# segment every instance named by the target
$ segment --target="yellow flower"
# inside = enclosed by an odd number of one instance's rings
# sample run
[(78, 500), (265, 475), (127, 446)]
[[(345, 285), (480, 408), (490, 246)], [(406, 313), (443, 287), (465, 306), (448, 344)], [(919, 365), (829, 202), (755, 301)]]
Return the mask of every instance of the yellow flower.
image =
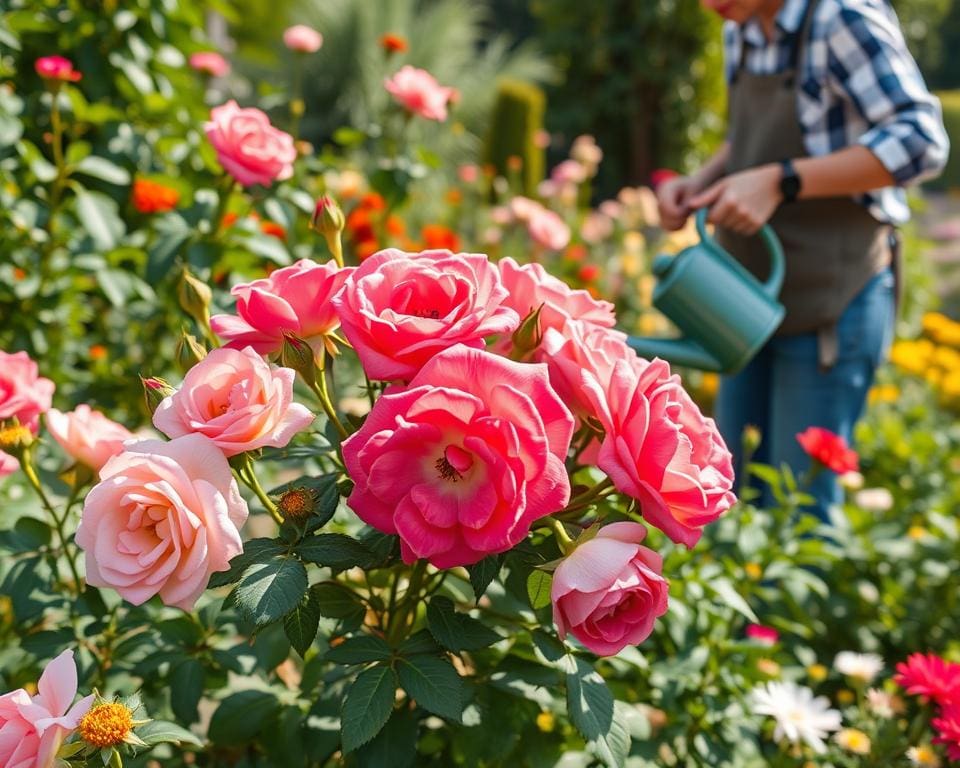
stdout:
[(815, 663), (807, 667), (807, 672), (810, 678), (815, 682), (821, 682), (826, 679), (828, 675), (828, 671), (827, 667), (819, 663)]
[(896, 402), (900, 396), (900, 388), (894, 385), (879, 385), (872, 387), (868, 394), (868, 399), (870, 404)]
[(856, 754), (865, 755), (870, 753), (871, 749), (871, 739), (863, 732), (856, 729), (843, 729), (836, 734), (835, 739), (842, 748), (847, 750)]
[(27, 447), (33, 440), (33, 435), (27, 427), (16, 423), (0, 427), (0, 449), (9, 449)]
[(548, 733), (553, 731), (555, 727), (555, 716), (550, 712), (542, 712), (537, 715), (536, 722), (538, 728), (543, 732)]
[(927, 530), (923, 526), (917, 525), (912, 525), (908, 530), (907, 534), (910, 539), (915, 540), (921, 540), (927, 536)]
[(744, 571), (749, 578), (756, 581), (762, 577), (763, 571), (762, 567), (760, 564), (753, 562), (749, 562), (744, 565)]
[(842, 705), (848, 705), (852, 703), (855, 699), (855, 694), (851, 691), (847, 689), (842, 689), (837, 692), (837, 698), (838, 702)]
[(924, 745), (915, 747), (911, 747), (907, 750), (906, 755), (912, 765), (921, 768), (940, 768), (941, 763), (938, 757), (931, 747)]
[(128, 737), (134, 725), (132, 713), (126, 706), (117, 702), (106, 702), (93, 706), (80, 721), (78, 729), (82, 739), (91, 745), (100, 748), (119, 745)]
[(929, 367), (929, 361), (934, 349), (934, 345), (929, 339), (921, 339), (914, 341), (905, 340), (896, 342), (891, 349), (890, 358), (894, 365), (910, 373), (917, 375), (923, 375)]

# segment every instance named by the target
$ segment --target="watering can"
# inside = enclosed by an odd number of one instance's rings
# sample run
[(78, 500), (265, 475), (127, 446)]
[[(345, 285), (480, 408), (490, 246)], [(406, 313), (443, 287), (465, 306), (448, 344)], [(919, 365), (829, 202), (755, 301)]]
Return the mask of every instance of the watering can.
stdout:
[(675, 256), (659, 255), (653, 261), (652, 270), (658, 281), (653, 297), (653, 305), (676, 325), (683, 334), (682, 338), (629, 337), (627, 343), (645, 358), (659, 357), (675, 364), (703, 370), (732, 374), (743, 368), (774, 333), (784, 317), (785, 308), (778, 300), (784, 277), (784, 254), (778, 238), (768, 225), (759, 231), (771, 256), (770, 277), (763, 284), (716, 242), (706, 230), (707, 208), (696, 213), (696, 226), (701, 242), (685, 249)]

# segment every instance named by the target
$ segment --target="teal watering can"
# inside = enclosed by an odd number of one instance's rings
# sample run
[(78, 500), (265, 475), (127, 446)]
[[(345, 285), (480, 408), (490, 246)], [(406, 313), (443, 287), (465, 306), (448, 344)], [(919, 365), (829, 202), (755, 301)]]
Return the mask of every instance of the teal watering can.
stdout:
[(746, 365), (773, 334), (784, 317), (785, 309), (778, 299), (784, 276), (784, 257), (780, 242), (770, 226), (764, 226), (760, 233), (770, 254), (771, 266), (769, 279), (763, 284), (720, 246), (706, 231), (707, 208), (696, 213), (696, 228), (702, 242), (685, 249), (675, 256), (659, 255), (653, 261), (652, 270), (658, 281), (653, 297), (653, 305), (676, 325), (684, 335), (678, 339), (630, 337), (627, 342), (640, 355), (647, 358), (659, 357), (677, 365), (729, 374), (735, 373)]

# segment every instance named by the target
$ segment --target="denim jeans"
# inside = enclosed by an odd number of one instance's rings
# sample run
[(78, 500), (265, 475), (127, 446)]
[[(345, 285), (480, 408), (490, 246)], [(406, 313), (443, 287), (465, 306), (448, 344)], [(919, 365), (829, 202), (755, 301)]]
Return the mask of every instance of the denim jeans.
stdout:
[[(797, 441), (796, 435), (811, 426), (824, 427), (852, 442), (853, 429), (862, 412), (877, 367), (884, 359), (892, 341), (895, 310), (895, 289), (892, 271), (886, 270), (874, 276), (843, 313), (837, 327), (838, 360), (830, 370), (821, 373), (818, 363), (818, 342), (816, 334), (774, 337), (741, 373), (722, 379), (716, 406), (717, 423), (734, 456), (736, 469), (742, 471), (741, 438), (744, 427), (753, 425), (759, 428), (763, 439), (752, 460), (777, 467), (786, 462), (798, 477), (809, 470), (811, 461)], [(808, 491), (817, 501), (808, 511), (827, 521), (829, 506), (842, 502), (842, 491), (833, 472), (825, 469), (816, 475)], [(769, 495), (765, 493), (761, 503), (770, 503)]]

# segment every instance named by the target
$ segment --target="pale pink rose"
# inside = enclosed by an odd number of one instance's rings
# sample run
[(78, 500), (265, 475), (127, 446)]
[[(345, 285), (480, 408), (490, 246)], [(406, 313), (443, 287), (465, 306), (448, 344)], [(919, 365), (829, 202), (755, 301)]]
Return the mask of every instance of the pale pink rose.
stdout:
[(624, 208), (623, 204), (615, 200), (606, 200), (601, 203), (598, 208), (599, 212), (604, 215), (615, 221), (620, 219), (624, 212)]
[(78, 71), (74, 70), (72, 62), (64, 57), (55, 55), (38, 58), (35, 62), (35, 70), (39, 76), (45, 80), (67, 82), (77, 82), (82, 78), (82, 74)]
[(100, 482), (88, 492), (75, 540), (85, 553), (86, 581), (92, 586), (113, 588), (126, 600), (138, 606), (158, 593), (165, 604), (190, 610), (206, 586), (212, 573), (229, 569), (229, 560), (243, 551), (239, 532), (249, 513), (226, 458), (213, 442), (196, 433), (165, 442), (150, 439), (126, 444), (124, 452), (110, 459), (100, 471)]
[(224, 77), (230, 73), (230, 65), (226, 59), (219, 53), (212, 51), (192, 53), (189, 58), (189, 66), (196, 71), (215, 77)]
[(429, 72), (405, 64), (397, 73), (384, 81), (384, 86), (397, 102), (408, 111), (430, 120), (445, 121), (447, 117), (447, 105), (451, 98), (454, 89), (440, 85)]
[(489, 213), (490, 219), (492, 223), (501, 226), (509, 224), (513, 219), (513, 215), (510, 208), (503, 206), (495, 206), (490, 209)]
[(606, 215), (597, 211), (593, 211), (586, 216), (581, 226), (580, 233), (583, 240), (589, 244), (597, 244), (608, 238), (612, 235), (614, 227), (614, 222)]
[(550, 179), (545, 179), (538, 184), (537, 191), (538, 196), (543, 199), (552, 199), (557, 196), (559, 189), (557, 183)]
[(298, 433), (310, 425), (315, 417), (306, 407), (293, 401), (293, 385), (296, 373), (293, 369), (272, 367), (249, 346), (242, 350), (223, 348), (214, 350), (187, 372), (180, 390), (165, 398), (156, 409), (153, 418), (154, 427), (172, 438), (194, 433), (207, 437), (228, 457), (264, 447), (283, 447)]
[(71, 458), (97, 471), (112, 457), (122, 451), (124, 441), (135, 439), (135, 435), (123, 426), (109, 419), (102, 413), (92, 409), (87, 404), (81, 404), (72, 412), (64, 413), (56, 409), (50, 409), (45, 416), (48, 431)]
[(570, 413), (550, 386), (545, 365), (517, 363), (484, 351), (458, 345), (431, 358), (407, 387), (392, 386), (379, 398), (359, 431), (342, 443), (344, 462), (355, 487), (347, 502), (362, 520), (381, 531), (400, 535), (402, 555), (407, 563), (424, 557), (440, 569), (475, 563), (490, 554), (508, 551), (525, 537), (533, 521), (562, 509), (569, 499), (569, 482), (564, 463), (575, 423)]
[(241, 108), (232, 100), (211, 110), (211, 120), (204, 124), (204, 129), (209, 140), (216, 151), (218, 159), (228, 173), (244, 186), (259, 184), (266, 186), (277, 180), (284, 180), (293, 176), (293, 163), (298, 155), (293, 138), (288, 134), (272, 126), (267, 115), (257, 108)]
[(599, 382), (587, 376), (583, 380), (585, 396), (590, 398), (606, 433), (597, 458), (597, 466), (606, 472), (618, 490), (638, 500), (644, 519), (661, 530), (675, 542), (691, 547), (700, 539), (702, 527), (716, 519), (734, 504), (732, 458), (713, 420), (704, 416), (683, 388), (677, 375), (671, 375), (667, 362), (657, 359), (649, 363), (623, 360), (616, 363), (608, 382)]
[(570, 156), (585, 166), (589, 172), (595, 172), (603, 158), (603, 152), (600, 147), (596, 144), (594, 137), (590, 135), (581, 135), (575, 139), (571, 148)]
[(379, 380), (410, 380), (427, 361), (441, 351), (459, 343), (481, 349), (487, 336), (512, 332), (519, 324), (517, 313), (503, 304), (508, 298), (496, 266), (483, 254), (453, 253), (447, 250), (431, 250), (415, 254), (388, 248), (369, 257), (347, 279), (342, 290), (333, 299), (343, 332), (354, 348), (368, 377)]
[(513, 217), (518, 221), (526, 223), (534, 216), (543, 210), (543, 206), (539, 203), (529, 198), (519, 195), (512, 198), (509, 202), (509, 210)]
[(323, 41), (322, 35), (311, 27), (304, 25), (295, 25), (286, 29), (283, 34), (283, 41), (285, 46), (291, 50), (306, 53), (313, 53), (321, 48)]
[(580, 320), (586, 323), (609, 328), (615, 325), (614, 306), (608, 302), (594, 299), (585, 289), (573, 290), (562, 281), (546, 272), (543, 266), (536, 263), (521, 265), (508, 256), (498, 262), (503, 284), (510, 294), (505, 303), (516, 311), (522, 319), (542, 304), (540, 319), (541, 329), (545, 332), (548, 327), (561, 330), (568, 319)]
[(463, 164), (458, 167), (458, 176), (461, 181), (466, 184), (475, 184), (479, 178), (479, 168), (474, 164)]
[(664, 614), (668, 606), (668, 582), (662, 576), (662, 557), (641, 544), (646, 534), (645, 526), (631, 522), (619, 522), (602, 527), (595, 537), (581, 544), (559, 564), (554, 574), (551, 590), (554, 622), (562, 639), (571, 634), (595, 654), (602, 656), (615, 655), (625, 647), (643, 642), (652, 632), (656, 618)]
[[(39, 427), (39, 415), (50, 408), (54, 387), (53, 382), (38, 375), (38, 365), (23, 351), (11, 354), (0, 350), (0, 421), (16, 418), (20, 424), (28, 428), (35, 435)], [(0, 477), (11, 474), (19, 468), (19, 462), (12, 456), (0, 451)]]
[(76, 729), (80, 720), (90, 708), (95, 697), (90, 695), (73, 704), (77, 693), (77, 674), (73, 651), (67, 649), (46, 665), (37, 685), (37, 693), (32, 696), (22, 688), (0, 696), (0, 766), (7, 768), (53, 768), (57, 764), (56, 755), (64, 739)]
[(302, 259), (294, 264), (274, 271), (269, 277), (234, 286), (231, 292), (237, 299), (237, 315), (216, 315), (211, 318), (211, 327), (216, 334), (229, 341), (228, 346), (236, 348), (251, 346), (260, 354), (271, 354), (279, 351), (283, 344), (283, 335), (286, 330), (308, 341), (317, 350), (323, 343), (323, 337), (339, 327), (340, 321), (330, 301), (341, 288), (353, 268), (339, 268), (333, 259), (322, 265), (308, 259)]
[(551, 180), (556, 184), (561, 185), (569, 183), (575, 184), (582, 184), (587, 178), (587, 170), (581, 163), (573, 159), (569, 159), (560, 163), (552, 169), (550, 176)]

